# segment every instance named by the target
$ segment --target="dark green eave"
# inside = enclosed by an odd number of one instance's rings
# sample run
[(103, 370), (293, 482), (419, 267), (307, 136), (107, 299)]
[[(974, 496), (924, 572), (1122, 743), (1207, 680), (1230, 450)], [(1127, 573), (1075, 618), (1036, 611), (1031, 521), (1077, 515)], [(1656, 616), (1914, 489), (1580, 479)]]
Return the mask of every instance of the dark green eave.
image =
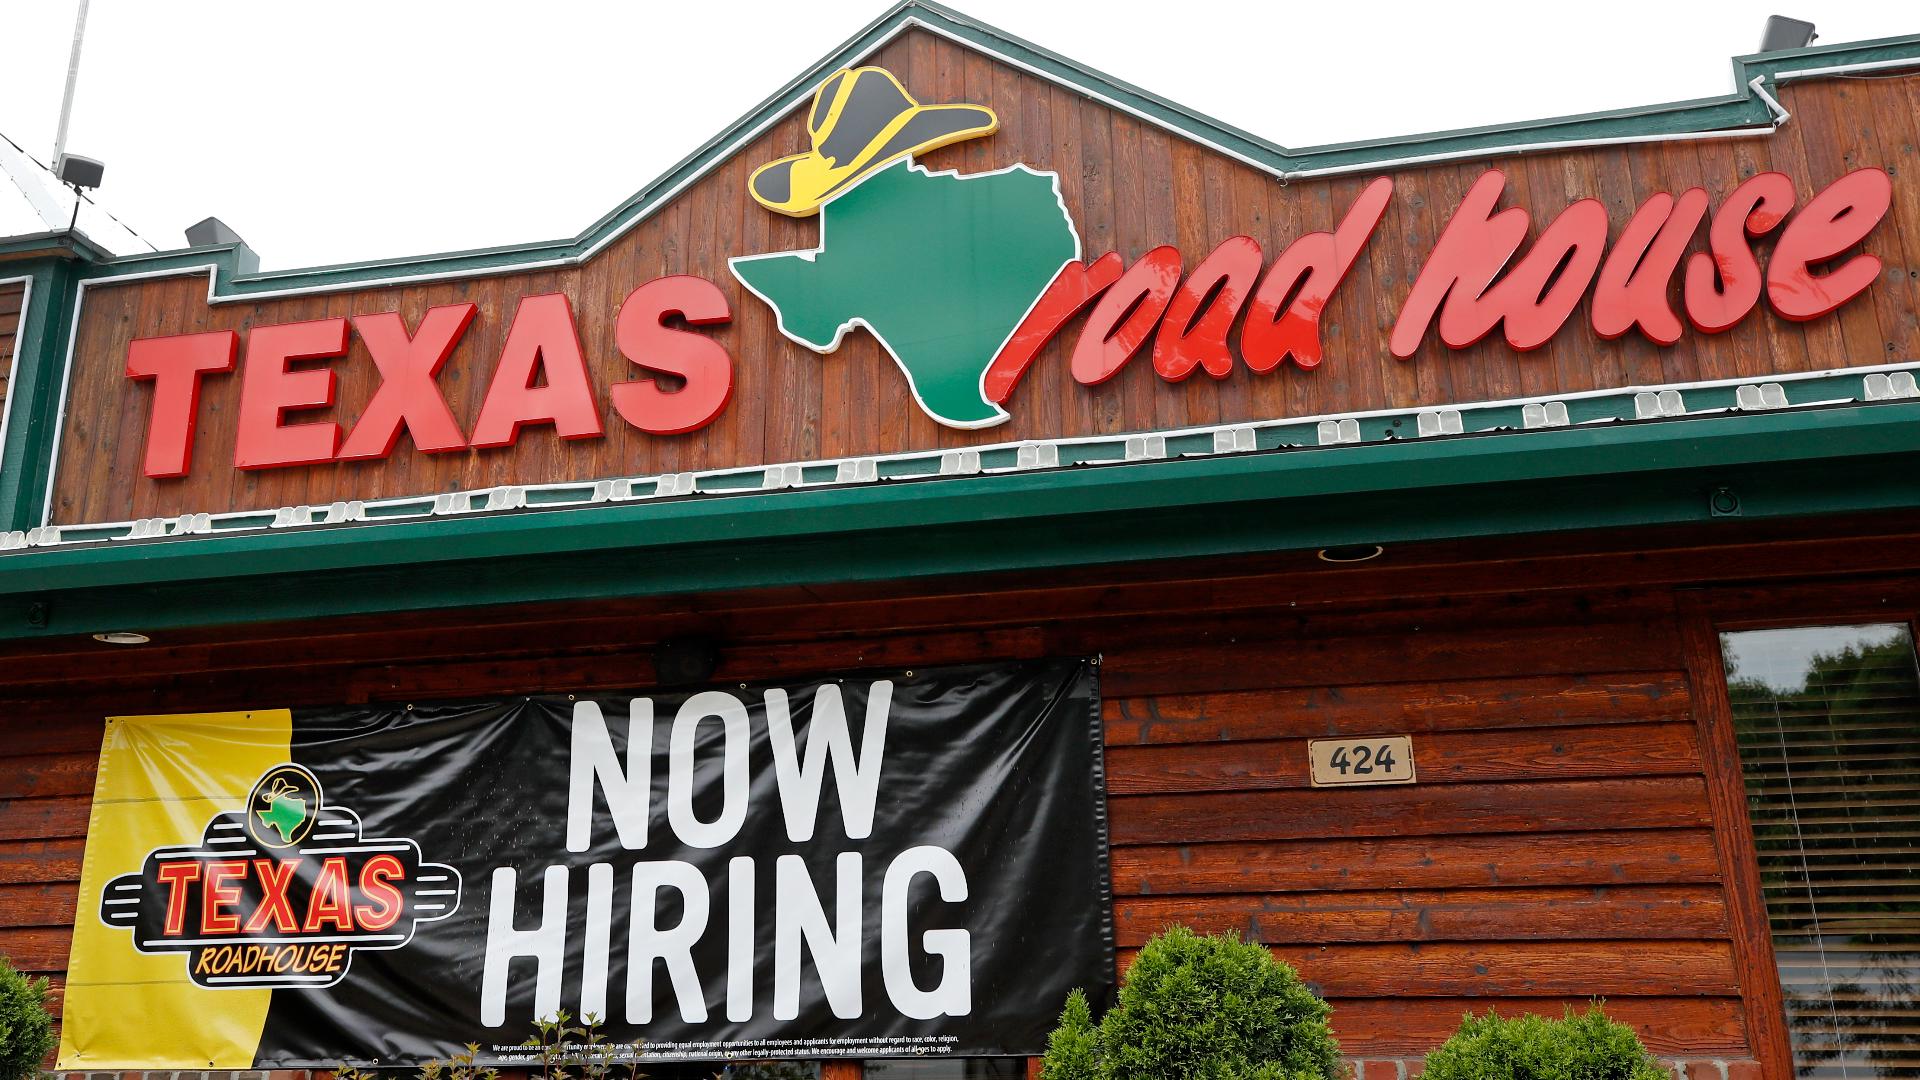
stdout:
[(1716, 491), (1731, 491), (1745, 519), (1920, 508), (1920, 401), (1896, 402), (1145, 462), (1056, 470), (328, 528), (65, 547), (0, 555), (0, 638), (234, 624), (358, 613), (439, 610), (484, 605), (673, 594), (1233, 555), (1356, 543), (1388, 544), (1538, 532), (1711, 522)]
[(78, 260), (95, 264), (113, 260), (112, 254), (93, 242), (80, 232), (72, 230), (60, 230), (0, 238), (0, 277), (11, 276), (13, 272), (4, 268), (10, 263), (47, 258)]

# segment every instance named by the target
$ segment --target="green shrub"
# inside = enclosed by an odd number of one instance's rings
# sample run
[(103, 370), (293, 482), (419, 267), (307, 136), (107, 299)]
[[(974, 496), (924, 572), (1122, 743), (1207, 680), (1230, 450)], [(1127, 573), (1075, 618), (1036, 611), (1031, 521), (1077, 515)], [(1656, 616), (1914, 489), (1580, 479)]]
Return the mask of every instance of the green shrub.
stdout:
[(1328, 1022), (1331, 1009), (1303, 983), (1293, 969), (1275, 959), (1267, 949), (1226, 936), (1200, 936), (1183, 927), (1173, 927), (1149, 942), (1133, 963), (1116, 1006), (1094, 1025), (1085, 997), (1077, 990), (1070, 996), (1043, 1062), (1043, 1076), (1050, 1080), (1337, 1080), (1345, 1074)]
[(26, 1080), (37, 1075), (45, 1058), (54, 1049), (53, 1021), (47, 1005), (48, 982), (45, 978), (31, 980), (15, 971), (4, 957), (0, 957), (0, 1080)]
[(1043, 1075), (1050, 1080), (1091, 1080), (1099, 1075), (1099, 1030), (1092, 1019), (1089, 1003), (1083, 991), (1075, 988), (1070, 994), (1056, 1030), (1049, 1035), (1047, 1049), (1043, 1062)]
[(1570, 1007), (1560, 1021), (1533, 1015), (1504, 1020), (1490, 1011), (1485, 1017), (1466, 1016), (1457, 1032), (1426, 1058), (1424, 1080), (1671, 1080), (1671, 1073), (1659, 1065), (1631, 1029), (1608, 1019), (1597, 1004), (1577, 1016)]

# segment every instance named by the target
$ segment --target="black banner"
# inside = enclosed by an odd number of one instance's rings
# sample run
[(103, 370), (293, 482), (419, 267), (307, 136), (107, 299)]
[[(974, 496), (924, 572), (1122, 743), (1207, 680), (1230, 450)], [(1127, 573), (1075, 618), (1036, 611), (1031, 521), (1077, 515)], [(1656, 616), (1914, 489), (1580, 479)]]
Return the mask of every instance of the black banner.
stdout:
[[(479, 703), (294, 712), (288, 766), (260, 779), (244, 812), (217, 817), (199, 848), (156, 852), (141, 876), (119, 878), (107, 895), (139, 896), (136, 937), (185, 954), (201, 986), (273, 986), (255, 1063), (299, 1068), (342, 1061), (412, 1064), (480, 1043), (484, 1060), (511, 1063), (537, 1016), (597, 1014), (615, 1042), (641, 1041), (640, 1056), (669, 1062), (1038, 1054), (1069, 989), (1109, 994), (1114, 971), (1095, 666), (1087, 661), (1049, 661), (840, 678), (804, 685), (662, 693), (535, 696)], [(217, 875), (219, 844), (279, 849), (254, 872)], [(225, 938), (197, 924), (214, 890), (235, 930)]]

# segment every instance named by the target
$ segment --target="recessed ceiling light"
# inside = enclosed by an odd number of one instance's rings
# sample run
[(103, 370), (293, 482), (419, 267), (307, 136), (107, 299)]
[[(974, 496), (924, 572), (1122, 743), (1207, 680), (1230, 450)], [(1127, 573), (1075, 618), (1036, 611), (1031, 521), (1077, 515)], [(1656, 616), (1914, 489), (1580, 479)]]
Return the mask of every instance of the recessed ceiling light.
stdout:
[(1317, 557), (1324, 562), (1341, 564), (1365, 562), (1378, 557), (1384, 552), (1384, 548), (1377, 544), (1360, 544), (1329, 547), (1318, 551)]
[(149, 643), (151, 639), (148, 635), (135, 632), (104, 632), (92, 634), (94, 640), (105, 643), (120, 645), (137, 645)]

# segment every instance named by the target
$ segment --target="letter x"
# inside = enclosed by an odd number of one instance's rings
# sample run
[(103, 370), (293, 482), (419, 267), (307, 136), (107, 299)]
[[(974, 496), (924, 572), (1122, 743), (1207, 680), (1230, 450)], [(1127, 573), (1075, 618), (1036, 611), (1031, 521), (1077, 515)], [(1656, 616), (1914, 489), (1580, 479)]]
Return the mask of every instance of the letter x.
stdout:
[(469, 303), (432, 307), (421, 321), (417, 333), (410, 338), (397, 311), (353, 317), (352, 323), (366, 344), (383, 381), (337, 455), (342, 460), (380, 459), (391, 455), (404, 425), (419, 450), (430, 453), (467, 448), (467, 441), (434, 381), (474, 317), (477, 305)]
[(268, 859), (255, 859), (254, 866), (263, 889), (262, 900), (246, 922), (243, 932), (250, 934), (260, 932), (271, 918), (276, 930), (283, 933), (300, 931), (300, 924), (293, 911), (286, 891), (301, 860), (294, 858), (283, 861)]

